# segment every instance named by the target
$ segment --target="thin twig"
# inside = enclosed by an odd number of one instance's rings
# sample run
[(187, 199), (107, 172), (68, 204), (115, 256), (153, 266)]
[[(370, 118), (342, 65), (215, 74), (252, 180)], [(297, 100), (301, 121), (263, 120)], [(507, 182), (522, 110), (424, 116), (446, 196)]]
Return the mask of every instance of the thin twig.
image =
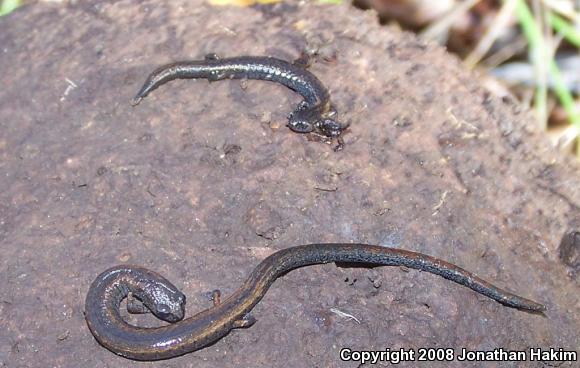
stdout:
[(465, 64), (470, 68), (473, 68), (483, 57), (487, 53), (501, 33), (507, 28), (512, 18), (517, 0), (506, 0), (494, 20), (486, 31), (483, 37), (481, 38), (476, 46), (464, 60)]
[(437, 21), (433, 23), (423, 31), (421, 32), (421, 36), (426, 39), (436, 39), (442, 42), (442, 35), (446, 35), (449, 29), (456, 21), (467, 13), (473, 6), (477, 4), (481, 0), (467, 0), (454, 7)]

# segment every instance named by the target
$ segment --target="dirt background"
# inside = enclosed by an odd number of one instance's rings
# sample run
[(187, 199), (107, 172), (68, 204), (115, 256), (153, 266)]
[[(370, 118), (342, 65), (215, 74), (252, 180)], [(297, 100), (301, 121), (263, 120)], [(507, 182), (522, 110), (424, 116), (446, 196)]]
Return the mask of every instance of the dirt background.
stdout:
[[(249, 8), (214, 8), (201, 1), (142, 1), (98, 2), (84, 1), (69, 7), (45, 4), (25, 7), (0, 20), (0, 322), (0, 367), (107, 367), (130, 366), (175, 367), (356, 367), (359, 363), (339, 361), (340, 348), (365, 349), (447, 347), (474, 349), (578, 348), (580, 339), (580, 292), (578, 279), (558, 259), (558, 244), (567, 231), (580, 228), (579, 165), (555, 154), (528, 114), (509, 98), (500, 100), (487, 94), (476, 77), (438, 47), (377, 24), (374, 14), (349, 7), (291, 3)], [(433, 275), (398, 268), (354, 269), (325, 265), (299, 269), (278, 280), (253, 313), (258, 322), (249, 330), (236, 330), (210, 347), (176, 359), (153, 363), (137, 363), (116, 356), (96, 343), (83, 320), (83, 302), (90, 283), (104, 269), (120, 263), (134, 263), (158, 271), (181, 288), (188, 298), (188, 316), (209, 305), (208, 292), (219, 287), (225, 297), (238, 287), (257, 263), (276, 250), (311, 242), (364, 242), (421, 251), (454, 262), (501, 286), (549, 306), (545, 317), (510, 309), (471, 291)], [(149, 72), (159, 65), (179, 59), (194, 59), (211, 52), (224, 56), (269, 55), (293, 61), (304, 50), (318, 50), (321, 56), (311, 69), (330, 89), (341, 118), (352, 123), (343, 152), (285, 128), (286, 116), (301, 98), (280, 85), (257, 81), (175, 81), (159, 89), (134, 109), (129, 102)], [(557, 366), (538, 362), (517, 364), (407, 363), (400, 367), (484, 366), (527, 367)], [(353, 315), (361, 323), (332, 313), (331, 307)]]

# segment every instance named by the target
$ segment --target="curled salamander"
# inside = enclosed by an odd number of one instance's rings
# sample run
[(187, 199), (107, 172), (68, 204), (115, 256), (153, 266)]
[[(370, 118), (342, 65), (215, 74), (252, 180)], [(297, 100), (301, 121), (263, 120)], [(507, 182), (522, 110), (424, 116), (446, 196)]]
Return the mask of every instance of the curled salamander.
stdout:
[(313, 74), (300, 65), (292, 64), (274, 57), (244, 56), (228, 58), (220, 58), (213, 54), (208, 56), (203, 60), (177, 62), (162, 66), (152, 72), (132, 101), (132, 105), (136, 105), (153, 90), (166, 82), (176, 79), (195, 79), (202, 78), (214, 81), (225, 79), (250, 79), (271, 81), (279, 83), (300, 94), (304, 99), (288, 117), (288, 125), (291, 130), (300, 133), (314, 133), (331, 138), (338, 138), (347, 126), (336, 121), (337, 113), (330, 101), (329, 93), (320, 80)]
[[(465, 286), (506, 306), (539, 313), (546, 309), (543, 305), (503, 290), (455, 265), (425, 254), (399, 249), (363, 244), (314, 244), (292, 247), (278, 251), (263, 260), (253, 271), (243, 285), (223, 302), (219, 301), (219, 291), (214, 292), (214, 306), (184, 320), (185, 296), (165, 278), (149, 270), (133, 266), (116, 266), (102, 273), (90, 286), (85, 305), (85, 318), (92, 333), (103, 346), (119, 355), (136, 360), (156, 360), (170, 358), (201, 349), (215, 342), (236, 328), (249, 327), (256, 321), (249, 313), (262, 298), (275, 280), (289, 271), (304, 266), (334, 262), (356, 263), (379, 266), (403, 266), (432, 273)], [(174, 323), (156, 328), (142, 328), (131, 325), (124, 321), (120, 313), (120, 302), (129, 295), (136, 298), (158, 318)], [(141, 310), (133, 307), (127, 309)]]

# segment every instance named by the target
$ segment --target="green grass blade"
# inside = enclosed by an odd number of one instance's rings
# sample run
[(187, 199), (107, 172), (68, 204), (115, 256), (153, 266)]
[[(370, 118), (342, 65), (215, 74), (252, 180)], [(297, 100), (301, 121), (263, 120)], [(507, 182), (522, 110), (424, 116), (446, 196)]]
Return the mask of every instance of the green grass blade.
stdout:
[(17, 7), (21, 5), (21, 1), (19, 0), (0, 0), (0, 16), (2, 16), (10, 13), (17, 8)]
[(577, 108), (574, 98), (571, 93), (566, 86), (562, 77), (559, 69), (556, 62), (553, 59), (550, 64), (550, 73), (554, 83), (554, 91), (559, 100), (560, 103), (566, 112), (569, 118), (571, 124), (575, 126), (580, 130), (580, 113)]
[[(516, 6), (516, 14), (523, 33), (529, 44), (530, 54), (531, 60), (535, 68), (536, 72), (540, 78), (547, 76), (549, 67), (545, 67), (547, 52), (543, 35), (530, 10), (524, 0), (518, 0)], [(545, 126), (547, 119), (547, 102), (548, 92), (547, 83), (541, 83), (541, 78), (537, 84), (534, 102), (536, 114), (539, 122)]]
[(575, 46), (580, 48), (580, 31), (578, 30), (564, 19), (554, 13), (550, 13), (549, 18), (552, 27), (556, 32), (560, 34), (569, 42)]

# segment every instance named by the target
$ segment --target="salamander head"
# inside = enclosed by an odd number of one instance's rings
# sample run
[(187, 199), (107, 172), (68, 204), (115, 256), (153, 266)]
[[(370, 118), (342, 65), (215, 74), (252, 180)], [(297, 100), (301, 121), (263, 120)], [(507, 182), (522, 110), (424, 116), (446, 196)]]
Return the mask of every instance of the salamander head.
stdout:
[(159, 275), (151, 273), (146, 279), (142, 280), (142, 289), (133, 294), (158, 318), (168, 322), (176, 322), (182, 320), (185, 314), (185, 309), (186, 299), (185, 295), (181, 292), (171, 283)]
[(315, 123), (315, 128), (316, 132), (325, 136), (332, 138), (336, 138), (340, 136), (346, 127), (336, 121), (332, 119), (327, 118), (323, 118)]
[(155, 305), (153, 313), (156, 317), (163, 320), (167, 322), (171, 322), (172, 323), (177, 322), (183, 319), (185, 311), (184, 310), (184, 304), (178, 300), (171, 303), (163, 303)]
[(336, 121), (337, 114), (335, 110), (331, 108), (328, 112), (320, 114), (319, 109), (298, 108), (289, 117), (288, 127), (292, 130), (299, 133), (316, 133), (331, 138), (336, 138), (340, 136), (343, 130), (347, 128), (347, 126)]

